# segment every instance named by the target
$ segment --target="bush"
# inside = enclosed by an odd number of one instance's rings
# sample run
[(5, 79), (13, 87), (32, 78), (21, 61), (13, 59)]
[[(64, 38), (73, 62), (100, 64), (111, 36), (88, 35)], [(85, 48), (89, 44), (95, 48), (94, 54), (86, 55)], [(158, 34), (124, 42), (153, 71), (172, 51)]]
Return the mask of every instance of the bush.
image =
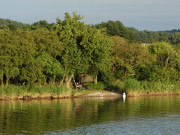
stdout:
[(1, 85), (0, 90), (0, 95), (9, 95), (10, 97), (10, 95), (14, 96), (18, 96), (23, 94), (24, 93), (25, 93), (23, 86), (7, 85), (9, 86), (5, 87), (2, 87)]
[(123, 89), (126, 90), (135, 90), (136, 91), (141, 89), (141, 84), (138, 80), (131, 78), (127, 79), (123, 81), (124, 84)]
[(87, 83), (88, 88), (86, 89), (91, 90), (104, 90), (105, 88), (105, 84), (101, 82), (96, 83), (98, 84), (94, 83)]
[(142, 87), (143, 85), (144, 90), (152, 92), (152, 91), (157, 92), (163, 92), (167, 91), (165, 92), (170, 91), (179, 91), (180, 89), (180, 83), (178, 82), (173, 82), (165, 81), (167, 82), (155, 81), (157, 82), (153, 81), (154, 82), (143, 81), (142, 83), (141, 81)]
[(118, 91), (123, 91), (123, 84), (124, 86), (123, 82), (110, 82), (112, 83), (107, 86), (107, 90)]

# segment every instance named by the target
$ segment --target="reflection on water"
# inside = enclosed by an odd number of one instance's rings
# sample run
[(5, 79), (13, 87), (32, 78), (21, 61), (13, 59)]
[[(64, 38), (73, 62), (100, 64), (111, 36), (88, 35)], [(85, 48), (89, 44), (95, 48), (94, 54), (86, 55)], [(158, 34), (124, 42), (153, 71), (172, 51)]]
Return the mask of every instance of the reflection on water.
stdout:
[(73, 99), (51, 100), (17, 101), (0, 101), (0, 134), (67, 134), (176, 134), (180, 132), (179, 126), (180, 110), (180, 96), (166, 96), (160, 97), (156, 97), (148, 97), (128, 98), (124, 103), (122, 99), (110, 98), (85, 98)]

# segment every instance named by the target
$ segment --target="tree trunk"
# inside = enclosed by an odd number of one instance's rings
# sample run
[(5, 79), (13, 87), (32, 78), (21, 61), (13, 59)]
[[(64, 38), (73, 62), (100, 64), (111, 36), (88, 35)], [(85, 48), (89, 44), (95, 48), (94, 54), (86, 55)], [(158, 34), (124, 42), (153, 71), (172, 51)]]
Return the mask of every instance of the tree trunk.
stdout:
[(62, 79), (59, 83), (59, 86), (62, 85), (65, 77), (65, 74)]
[(53, 79), (52, 85), (55, 85), (56, 74), (55, 76), (54, 74)]
[(97, 75), (96, 75), (92, 78), (94, 79), (94, 83), (97, 84)]
[(128, 75), (128, 71), (125, 71), (124, 76), (119, 80), (121, 81), (128, 77), (127, 73)]
[(70, 83), (72, 79), (73, 75), (73, 74), (70, 76), (66, 76), (64, 77), (64, 81), (63, 81), (66, 87), (69, 88), (70, 88)]
[(10, 76), (6, 75), (6, 82), (5, 86), (7, 87), (9, 82), (9, 77)]
[(165, 62), (165, 67), (167, 67), (168, 66), (169, 58), (168, 56)]

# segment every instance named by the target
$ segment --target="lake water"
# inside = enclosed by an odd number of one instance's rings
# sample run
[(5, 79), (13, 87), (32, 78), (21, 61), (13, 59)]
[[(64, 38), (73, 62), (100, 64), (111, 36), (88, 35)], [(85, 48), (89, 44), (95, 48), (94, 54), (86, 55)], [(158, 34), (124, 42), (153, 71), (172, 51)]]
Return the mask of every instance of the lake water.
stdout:
[(128, 98), (125, 102), (121, 99), (111, 98), (87, 98), (71, 99), (51, 100), (17, 101), (0, 101), (0, 134), (16, 134), (20, 135), (27, 134), (40, 134), (49, 135), (47, 134), (58, 135), (60, 134), (65, 135), (80, 135), (78, 134), (87, 135), (119, 135), (144, 135), (142, 134), (151, 135), (176, 135), (180, 133), (180, 96), (157, 96), (155, 97), (144, 97)]

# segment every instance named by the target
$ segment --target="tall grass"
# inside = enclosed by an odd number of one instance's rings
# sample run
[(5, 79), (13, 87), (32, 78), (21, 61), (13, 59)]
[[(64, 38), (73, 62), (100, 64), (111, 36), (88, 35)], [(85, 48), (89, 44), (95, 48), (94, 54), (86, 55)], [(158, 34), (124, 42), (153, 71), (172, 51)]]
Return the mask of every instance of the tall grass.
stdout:
[(70, 89), (64, 86), (65, 85), (58, 86), (60, 85), (45, 85), (41, 86), (34, 84), (32, 84), (26, 87), (26, 88), (28, 92), (28, 93), (37, 94), (51, 94), (57, 96), (61, 95), (62, 96), (70, 96), (72, 93), (72, 89)]
[(98, 84), (92, 83), (87, 83), (88, 88), (83, 90), (86, 90), (82, 92), (82, 90), (76, 90), (70, 89), (65, 86), (61, 85), (62, 86), (54, 85), (46, 85), (40, 86), (34, 83), (25, 85), (18, 86), (14, 85), (10, 85), (6, 87), (2, 87), (0, 84), (0, 96), (9, 96), (14, 97), (12, 96), (36, 95), (47, 95), (62, 97), (69, 97), (76, 93), (82, 93), (90, 91), (99, 90), (106, 90), (122, 92), (134, 92), (138, 93), (151, 92), (180, 92), (180, 82), (158, 82), (160, 81), (155, 82), (141, 81), (141, 82), (135, 79), (130, 78), (119, 82), (112, 82), (109, 84), (105, 84), (101, 82), (96, 83)]
[(180, 90), (180, 82), (157, 82), (159, 81), (155, 82), (150, 82), (144, 81), (142, 82), (141, 83), (141, 84), (143, 88), (145, 91), (154, 92), (179, 92)]
[(130, 90), (139, 91), (141, 90), (141, 83), (135, 79), (133, 77), (132, 79), (130, 78), (123, 81), (124, 84), (123, 89), (126, 91)]
[(46, 85), (40, 86), (36, 84), (30, 84), (26, 85), (18, 86), (14, 85), (10, 85), (6, 87), (4, 87), (0, 86), (0, 95), (15, 96), (20, 96), (30, 94), (30, 95), (34, 95), (38, 94), (41, 95), (46, 94), (50, 94), (56, 96), (71, 96), (73, 93), (72, 89), (70, 89), (62, 85), (61, 86), (55, 85)]
[(111, 84), (110, 86), (109, 84), (109, 90), (114, 90), (124, 92), (129, 92), (131, 91), (140, 93), (147, 92), (180, 92), (180, 82), (162, 82), (158, 81), (154, 82), (144, 81), (139, 81), (133, 78), (129, 78), (120, 82), (112, 83)]
[(87, 90), (103, 90), (107, 87), (106, 86), (104, 83), (100, 82), (96, 83), (87, 83)]
[(20, 86), (10, 85), (6, 87), (4, 87), (0, 86), (0, 95), (15, 96), (23, 95), (25, 92), (23, 88), (23, 86)]

